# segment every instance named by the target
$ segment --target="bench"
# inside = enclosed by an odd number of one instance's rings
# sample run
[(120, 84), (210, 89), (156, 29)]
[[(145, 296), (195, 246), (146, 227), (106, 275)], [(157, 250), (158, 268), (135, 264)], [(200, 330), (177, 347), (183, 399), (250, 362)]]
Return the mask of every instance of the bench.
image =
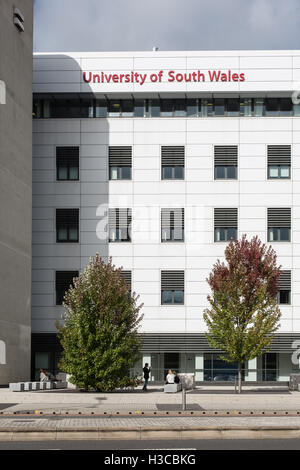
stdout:
[(59, 381), (47, 381), (45, 382), (26, 382), (10, 383), (9, 386), (9, 390), (12, 391), (32, 391), (43, 390), (58, 389), (62, 389), (67, 388), (67, 382)]
[(176, 393), (182, 389), (181, 383), (175, 383), (173, 384), (165, 384), (164, 387), (164, 393)]

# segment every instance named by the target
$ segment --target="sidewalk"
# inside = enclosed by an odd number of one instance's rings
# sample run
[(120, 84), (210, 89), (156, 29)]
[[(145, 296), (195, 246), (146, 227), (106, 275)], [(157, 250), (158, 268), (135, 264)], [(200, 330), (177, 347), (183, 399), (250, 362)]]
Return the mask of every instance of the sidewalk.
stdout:
[(122, 418), (118, 417), (112, 418), (86, 417), (78, 418), (56, 417), (41, 418), (1, 417), (0, 422), (0, 441), (49, 440), (62, 440), (87, 439), (91, 440), (108, 439), (146, 440), (151, 439), (267, 439), (274, 438), (279, 439), (300, 438), (300, 417), (234, 417), (223, 418), (219, 417), (140, 417)]
[[(156, 412), (156, 414), (170, 412), (177, 412), (182, 410), (182, 393), (170, 394), (163, 393), (163, 387), (151, 385), (148, 392), (142, 392), (141, 386), (131, 391), (118, 391), (107, 393), (82, 392), (70, 389), (64, 390), (55, 390), (28, 392), (11, 392), (6, 388), (0, 389), (0, 414), (22, 413), (40, 411), (46, 413), (76, 413), (80, 411), (89, 414), (117, 413)], [(203, 386), (186, 392), (186, 409), (201, 415), (205, 412), (245, 412), (249, 413), (264, 412), (300, 412), (300, 392), (290, 392), (287, 387), (245, 387), (241, 395), (235, 394), (233, 387), (215, 387)]]
[(202, 439), (300, 438), (300, 392), (291, 392), (285, 387), (244, 387), (244, 391), (241, 395), (235, 394), (232, 387), (215, 387), (203, 386), (186, 392), (186, 411), (182, 411), (182, 393), (165, 394), (162, 387), (150, 385), (148, 392), (142, 392), (141, 387), (131, 391), (117, 391), (110, 393), (85, 393), (75, 390), (56, 390), (29, 392), (11, 392), (7, 389), (0, 389), (0, 440), (5, 441), (11, 440), (106, 439)]

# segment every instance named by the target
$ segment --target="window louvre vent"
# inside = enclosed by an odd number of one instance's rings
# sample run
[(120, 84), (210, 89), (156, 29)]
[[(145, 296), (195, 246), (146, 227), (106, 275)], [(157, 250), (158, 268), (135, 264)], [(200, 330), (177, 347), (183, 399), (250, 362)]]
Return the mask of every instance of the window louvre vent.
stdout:
[(291, 228), (291, 208), (268, 208), (268, 228), (274, 227), (281, 228), (279, 227)]
[(71, 166), (71, 164), (78, 166), (79, 166), (79, 147), (56, 147), (56, 153), (57, 165), (63, 166), (63, 165), (67, 166), (67, 165)]
[(223, 227), (237, 228), (238, 224), (238, 209), (236, 208), (215, 208), (214, 211), (214, 228)]
[(184, 271), (162, 271), (161, 274), (161, 289), (164, 290), (184, 290)]
[(163, 208), (161, 211), (161, 222), (162, 228), (180, 228), (184, 229), (184, 208), (179, 208), (169, 209)]
[(230, 166), (237, 166), (238, 162), (238, 147), (236, 146), (215, 146), (214, 149), (214, 160), (215, 166), (219, 165)]
[(65, 293), (73, 283), (73, 279), (77, 277), (78, 277), (79, 273), (78, 271), (56, 271), (56, 302), (57, 306), (62, 304)]
[(113, 147), (109, 147), (109, 165), (110, 167), (121, 166), (130, 166), (131, 168), (132, 162), (132, 147), (130, 146), (111, 146)]
[(291, 290), (291, 271), (289, 270), (284, 270), (286, 271), (281, 271), (279, 282), (280, 291), (281, 290)]
[(128, 287), (128, 290), (131, 291), (131, 281), (132, 275), (131, 271), (123, 271), (125, 270), (121, 271), (121, 277), (123, 277), (124, 278), (126, 283)]
[(162, 166), (184, 166), (185, 154), (185, 150), (184, 146), (162, 146), (161, 148)]
[(109, 228), (115, 229), (118, 228), (128, 228), (131, 223), (132, 217), (132, 213), (131, 208), (110, 208), (109, 211)]
[(56, 209), (56, 225), (58, 229), (61, 226), (67, 227), (71, 227), (78, 226), (79, 222), (79, 209)]
[(291, 146), (289, 145), (268, 145), (267, 149), (268, 161), (268, 165), (291, 165)]

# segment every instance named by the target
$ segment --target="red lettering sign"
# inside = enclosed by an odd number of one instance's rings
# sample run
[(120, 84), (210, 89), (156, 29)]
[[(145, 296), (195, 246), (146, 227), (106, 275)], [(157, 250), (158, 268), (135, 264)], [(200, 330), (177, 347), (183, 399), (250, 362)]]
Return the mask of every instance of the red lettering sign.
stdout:
[(135, 83), (141, 85), (148, 82), (157, 82), (161, 83), (164, 75), (167, 77), (167, 82), (187, 83), (192, 82), (197, 83), (209, 81), (210, 82), (241, 82), (245, 81), (245, 73), (234, 73), (230, 70), (226, 71), (222, 70), (209, 70), (206, 72), (201, 72), (200, 70), (189, 72), (177, 72), (173, 70), (169, 70), (166, 74), (163, 70), (149, 74), (131, 71), (131, 72), (124, 74), (108, 74), (102, 71), (97, 73), (83, 71), (83, 82), (88, 83)]

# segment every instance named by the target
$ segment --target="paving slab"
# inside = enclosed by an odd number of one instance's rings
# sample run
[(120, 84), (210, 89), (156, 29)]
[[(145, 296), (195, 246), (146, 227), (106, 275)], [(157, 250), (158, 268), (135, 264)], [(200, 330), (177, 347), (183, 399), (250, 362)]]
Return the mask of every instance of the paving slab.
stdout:
[[(163, 392), (163, 387), (150, 386), (148, 392), (142, 392), (141, 387), (128, 391), (118, 391), (109, 393), (81, 392), (77, 390), (52, 390), (13, 392), (5, 388), (0, 388), (0, 414), (35, 412), (61, 413), (65, 412), (76, 413), (82, 410), (86, 413), (120, 413), (155, 412), (159, 413), (172, 412), (179, 412), (182, 408), (182, 393), (167, 394)], [(289, 391), (287, 387), (245, 387), (242, 394), (235, 394), (233, 387), (199, 387), (186, 392), (186, 410), (202, 413), (210, 411), (223, 412), (247, 412), (251, 413), (262, 412), (300, 412), (300, 392)]]

